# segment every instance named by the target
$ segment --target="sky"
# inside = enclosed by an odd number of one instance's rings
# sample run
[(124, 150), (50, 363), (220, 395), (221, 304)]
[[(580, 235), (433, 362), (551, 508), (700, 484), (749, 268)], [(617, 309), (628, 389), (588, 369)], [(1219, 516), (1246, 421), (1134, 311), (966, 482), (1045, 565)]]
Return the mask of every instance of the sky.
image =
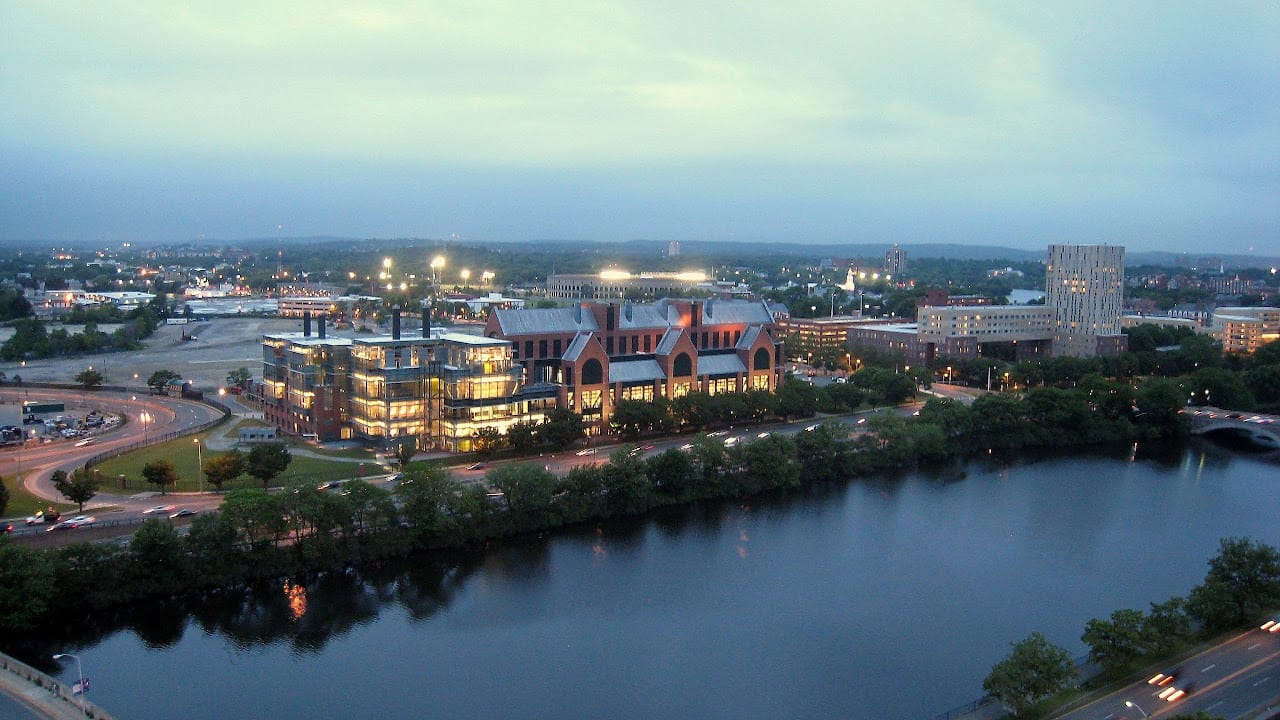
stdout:
[(0, 240), (143, 242), (332, 235), (366, 238), (453, 238), (470, 242), (635, 239), (802, 243), (963, 243), (1038, 249), (1052, 242), (1115, 243), (1137, 250), (1280, 255), (1280, 3), (1183, 0), (1140, 2), (858, 2), (669, 0), (398, 2), (143, 2), (0, 2)]

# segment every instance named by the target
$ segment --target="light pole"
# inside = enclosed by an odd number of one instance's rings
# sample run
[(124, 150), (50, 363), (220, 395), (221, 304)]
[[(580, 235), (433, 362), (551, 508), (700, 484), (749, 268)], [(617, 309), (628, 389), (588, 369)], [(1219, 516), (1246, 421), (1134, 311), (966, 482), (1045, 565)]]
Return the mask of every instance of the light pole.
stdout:
[[(75, 659), (77, 667), (78, 684), (80, 688), (79, 706), (82, 713), (88, 715), (84, 705), (84, 696), (87, 690), (85, 686), (85, 679), (80, 658), (78, 655), (64, 653), (52, 655), (54, 660), (61, 660), (65, 658), (71, 658)], [(73, 687), (73, 695), (74, 693), (74, 685)]]
[(1125, 705), (1130, 708), (1138, 710), (1145, 719), (1150, 717), (1143, 708), (1132, 701), (1126, 699)]
[(202, 469), (203, 465), (202, 460), (202, 444), (199, 438), (192, 438), (197, 448), (198, 456), (197, 474), (198, 480), (198, 490), (201, 494), (203, 491), (203, 482)]

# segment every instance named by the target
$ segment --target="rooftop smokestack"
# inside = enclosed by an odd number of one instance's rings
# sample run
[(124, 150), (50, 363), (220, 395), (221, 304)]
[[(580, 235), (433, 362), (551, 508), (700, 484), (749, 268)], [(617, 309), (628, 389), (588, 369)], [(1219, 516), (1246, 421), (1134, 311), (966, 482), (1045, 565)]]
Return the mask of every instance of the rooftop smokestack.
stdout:
[(322, 314), (318, 316), (318, 336), (321, 340), (326, 338), (326, 315)]
[(401, 307), (397, 305), (392, 308), (392, 340), (398, 340), (401, 338)]
[(303, 312), (303, 331), (304, 337), (310, 337), (311, 333), (311, 313), (309, 310)]

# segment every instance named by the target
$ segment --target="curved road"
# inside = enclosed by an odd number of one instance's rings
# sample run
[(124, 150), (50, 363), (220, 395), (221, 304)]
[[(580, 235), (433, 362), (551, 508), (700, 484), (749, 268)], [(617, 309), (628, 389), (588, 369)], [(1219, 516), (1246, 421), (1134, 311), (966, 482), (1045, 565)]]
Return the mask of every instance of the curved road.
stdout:
[[(50, 477), (54, 470), (61, 469), (68, 472), (83, 465), (86, 460), (107, 450), (140, 444), (172, 433), (190, 430), (221, 417), (219, 411), (205, 404), (189, 400), (137, 393), (103, 391), (93, 392), (24, 388), (4, 390), (0, 395), (0, 402), (7, 404), (30, 400), (60, 401), (66, 404), (68, 414), (82, 415), (95, 409), (127, 417), (127, 421), (116, 428), (94, 435), (94, 444), (77, 447), (73, 440), (55, 440), (49, 443), (32, 443), (0, 453), (0, 475), (7, 477), (21, 476), (24, 488), (30, 493), (53, 502), (65, 501), (54, 488)], [(101, 492), (94, 498), (94, 504), (105, 504), (144, 507), (151, 498)]]

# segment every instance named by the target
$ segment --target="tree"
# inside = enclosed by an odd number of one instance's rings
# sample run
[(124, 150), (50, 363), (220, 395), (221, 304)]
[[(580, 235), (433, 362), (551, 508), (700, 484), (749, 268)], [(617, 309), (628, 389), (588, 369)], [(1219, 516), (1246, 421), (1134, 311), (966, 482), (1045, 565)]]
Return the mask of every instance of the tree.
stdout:
[(412, 459), (415, 453), (416, 449), (413, 442), (403, 442), (396, 445), (395, 457), (402, 472)]
[(146, 382), (152, 393), (157, 395), (164, 394), (169, 383), (173, 380), (179, 379), (181, 376), (171, 370), (163, 369), (154, 372), (150, 375)]
[(1020, 715), (1037, 702), (1059, 692), (1074, 683), (1077, 673), (1068, 651), (1051, 643), (1041, 633), (1035, 632), (1023, 640), (1013, 644), (1010, 656), (995, 664), (983, 683), (984, 690), (1006, 704), (1015, 715)]
[(240, 367), (229, 372), (226, 378), (227, 385), (235, 386), (246, 390), (252, 377), (250, 371), (245, 367)]
[(532, 422), (516, 422), (508, 428), (506, 437), (509, 445), (520, 454), (531, 452), (538, 445), (537, 424)]
[(491, 453), (500, 448), (504, 441), (504, 437), (497, 428), (490, 426), (486, 426), (478, 429), (474, 432), (472, 440), (472, 445), (474, 452), (483, 457), (488, 457)]
[(178, 474), (174, 465), (166, 460), (157, 460), (145, 464), (142, 469), (142, 475), (146, 481), (157, 486), (163, 495), (167, 486), (176, 484), (178, 480)]
[(1146, 619), (1141, 611), (1130, 609), (1121, 609), (1112, 613), (1110, 620), (1092, 619), (1087, 622), (1081, 639), (1090, 646), (1089, 658), (1100, 665), (1106, 670), (1111, 671), (1122, 669), (1147, 652), (1149, 648)]
[(1220, 553), (1209, 561), (1209, 570), (1203, 583), (1192, 590), (1188, 602), (1189, 613), (1211, 630), (1221, 630), (1239, 626), (1252, 622), (1265, 613), (1280, 605), (1280, 553), (1274, 547), (1244, 538), (1225, 538), (1220, 543)]
[(292, 458), (286, 445), (280, 442), (273, 442), (257, 445), (251, 449), (246, 458), (246, 472), (261, 481), (264, 489), (268, 488), (269, 482), (286, 470)]
[(230, 491), (220, 508), (221, 516), (234, 530), (238, 542), (242, 542), (252, 548), (272, 539), (280, 538), (285, 531), (284, 510), (283, 502), (279, 496), (270, 494), (263, 489), (250, 488)]
[(78, 503), (79, 512), (83, 512), (84, 504), (95, 496), (100, 488), (101, 482), (92, 471), (85, 468), (77, 468), (70, 476), (63, 470), (59, 469), (54, 471), (51, 476), (55, 489), (70, 502)]
[(584, 436), (585, 430), (582, 416), (567, 409), (561, 408), (555, 408), (548, 412), (545, 420), (538, 428), (538, 436), (556, 450), (563, 450), (569, 447)]
[(201, 469), (205, 476), (207, 481), (220, 492), (224, 484), (244, 473), (245, 463), (245, 455), (239, 451), (234, 449), (229, 451), (217, 454), (205, 461)]
[(74, 380), (86, 390), (92, 390), (98, 388), (103, 384), (104, 378), (101, 373), (91, 368), (88, 368), (75, 375)]

